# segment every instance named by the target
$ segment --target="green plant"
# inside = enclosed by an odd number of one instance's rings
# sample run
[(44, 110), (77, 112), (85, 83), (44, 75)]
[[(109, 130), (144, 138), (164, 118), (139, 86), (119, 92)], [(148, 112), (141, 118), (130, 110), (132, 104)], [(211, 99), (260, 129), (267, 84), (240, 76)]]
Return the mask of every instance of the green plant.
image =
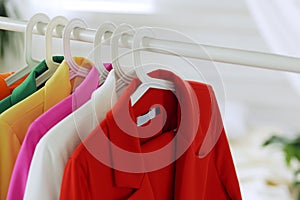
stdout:
[(294, 175), (294, 179), (292, 185), (292, 189), (297, 192), (297, 199), (300, 200), (300, 177), (299, 179), (300, 171), (300, 136), (295, 137), (297, 138), (290, 139), (283, 137), (274, 135), (267, 140), (263, 143), (263, 146), (274, 145), (278, 145), (284, 153), (286, 165), (292, 170)]

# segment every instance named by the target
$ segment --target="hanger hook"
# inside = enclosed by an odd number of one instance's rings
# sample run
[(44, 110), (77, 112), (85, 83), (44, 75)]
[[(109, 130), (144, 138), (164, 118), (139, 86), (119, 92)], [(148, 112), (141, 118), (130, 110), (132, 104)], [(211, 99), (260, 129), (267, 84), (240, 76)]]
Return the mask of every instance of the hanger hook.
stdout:
[(146, 48), (144, 47), (139, 47), (142, 45), (144, 37), (150, 37), (155, 38), (155, 35), (152, 29), (148, 27), (142, 27), (137, 30), (135, 35), (134, 36), (132, 45), (133, 51), (133, 58), (135, 71), (137, 76), (140, 80), (142, 82), (140, 86), (137, 89), (131, 96), (131, 104), (134, 105), (143, 95), (149, 88), (153, 88), (164, 89), (168, 90), (175, 91), (174, 85), (172, 82), (160, 79), (150, 77), (144, 70), (141, 61), (141, 56), (140, 51)]
[[(107, 32), (111, 32), (112, 33), (116, 30), (116, 26), (114, 23), (110, 22), (104, 22), (104, 23), (100, 25), (96, 32), (94, 40), (94, 57), (95, 65), (98, 70), (100, 74), (100, 80), (99, 84), (102, 84), (108, 75), (109, 71), (105, 68), (103, 61), (102, 63), (101, 54), (101, 50), (102, 38), (105, 37), (105, 33)], [(103, 39), (109, 43), (111, 36), (108, 40), (108, 38), (105, 38)]]
[(140, 80), (140, 81), (144, 83), (153, 81), (153, 78), (149, 77), (146, 72), (145, 73), (142, 66), (141, 57), (141, 51), (146, 48), (142, 47), (139, 47), (142, 45), (144, 37), (150, 37), (155, 38), (155, 35), (151, 28), (147, 27), (139, 27), (141, 28), (137, 29), (136, 33), (134, 36), (132, 45), (133, 51), (133, 58), (134, 68), (137, 76)]
[(56, 32), (59, 37), (61, 37), (63, 32), (61, 28), (60, 31), (57, 27), (60, 25), (65, 26), (68, 22), (67, 18), (66, 18), (63, 16), (56, 16), (50, 21), (47, 27), (46, 34), (46, 63), (49, 69), (52, 69), (58, 66), (58, 64), (54, 62), (52, 56), (53, 56), (52, 49), (52, 41), (54, 27), (56, 30)]
[(120, 24), (113, 33), (111, 40), (111, 47), (112, 61), (112, 65), (115, 70), (117, 77), (121, 79), (126, 83), (130, 83), (130, 82), (134, 77), (131, 76), (126, 74), (123, 70), (119, 62), (119, 58), (118, 47), (120, 38), (125, 34), (127, 34), (134, 35), (135, 31), (134, 31), (133, 27), (128, 24)]
[(86, 28), (88, 27), (86, 23), (82, 20), (78, 18), (76, 18), (71, 20), (70, 20), (68, 24), (65, 27), (63, 34), (63, 39), (64, 51), (65, 59), (67, 63), (71, 70), (71, 74), (72, 74), (70, 78), (72, 79), (73, 78), (77, 75), (84, 77), (89, 73), (89, 70), (85, 68), (78, 66), (74, 60), (71, 54), (70, 40), (71, 36), (71, 32), (73, 32), (74, 37), (75, 35), (74, 31), (76, 27), (77, 28)]
[(55, 17), (48, 23), (45, 36), (46, 40), (46, 62), (48, 69), (42, 74), (38, 77), (37, 76), (36, 82), (37, 86), (39, 86), (46, 82), (54, 73), (59, 65), (59, 64), (54, 62), (52, 56), (52, 43), (53, 31), (55, 27), (57, 35), (61, 37), (62, 35), (62, 29), (57, 30), (58, 25), (62, 25), (64, 26), (66, 25), (68, 21), (65, 17), (61, 16), (56, 16), (58, 17)]
[(33, 67), (39, 63), (39, 61), (33, 59), (32, 56), (32, 40), (33, 30), (36, 24), (37, 28), (37, 29), (41, 34), (41, 28), (39, 28), (39, 23), (49, 23), (50, 19), (46, 14), (42, 13), (38, 13), (31, 17), (26, 27), (25, 36), (25, 55), (27, 64), (29, 67)]

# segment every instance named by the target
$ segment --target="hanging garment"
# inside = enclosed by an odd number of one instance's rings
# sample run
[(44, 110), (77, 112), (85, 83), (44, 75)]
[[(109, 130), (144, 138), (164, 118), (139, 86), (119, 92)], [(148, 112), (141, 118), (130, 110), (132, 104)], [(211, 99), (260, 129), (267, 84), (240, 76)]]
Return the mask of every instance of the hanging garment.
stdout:
[[(208, 132), (208, 126), (213, 120), (223, 127), (220, 114), (217, 112), (218, 119), (211, 119), (212, 109), (216, 101), (214, 96), (210, 95), (212, 91), (211, 87), (201, 83), (184, 81), (169, 71), (158, 70), (152, 73), (152, 77), (172, 81), (176, 87), (176, 93), (183, 104), (179, 105), (177, 99), (171, 91), (152, 89), (148, 90), (132, 108), (128, 99), (140, 83), (137, 79), (133, 80), (111, 111), (108, 112), (106, 117), (92, 133), (77, 148), (69, 160), (65, 169), (60, 195), (60, 199), (107, 199), (129, 199), (133, 200), (148, 199), (154, 200), (161, 199), (187, 199), (191, 200), (208, 199), (233, 199), (237, 200), (241, 199), (239, 186), (225, 132), (222, 128), (217, 142), (210, 152), (204, 157), (199, 157), (199, 150), (206, 135), (212, 136), (217, 133)], [(162, 105), (168, 115), (163, 128), (155, 132), (153, 136), (141, 139), (139, 138), (153, 130), (145, 127), (130, 126), (140, 116), (148, 112), (152, 105)], [(185, 143), (190, 139), (196, 116), (200, 118), (195, 137), (190, 146), (178, 160), (157, 170), (143, 173), (132, 173), (117, 170), (107, 166), (118, 166), (143, 167), (148, 169), (149, 165), (162, 162), (166, 159), (171, 159), (175, 157)], [(169, 148), (169, 153), (162, 156), (157, 153), (157, 159), (153, 164), (150, 160), (138, 159), (134, 162), (121, 155), (112, 148), (112, 144), (126, 151), (137, 153), (146, 153), (158, 151), (173, 139), (176, 131), (178, 136), (174, 146)], [(152, 124), (163, 124), (164, 115), (160, 114), (151, 120)], [(196, 102), (190, 101), (190, 95), (194, 91), (196, 95)], [(200, 113), (196, 113), (194, 104), (198, 104)], [(108, 159), (109, 163), (102, 164), (103, 159)], [(127, 128), (120, 127), (121, 122)], [(180, 110), (181, 105), (185, 108)], [(109, 138), (109, 142), (104, 138)]]
[[(71, 94), (71, 86), (72, 86), (69, 75), (69, 68), (66, 62), (64, 60), (50, 79), (46, 82), (45, 86), (34, 93), (27, 98), (7, 110), (0, 115), (0, 164), (0, 200), (5, 200), (8, 191), (9, 183), (14, 164), (26, 133), (31, 123), (42, 114)], [(77, 63), (82, 63), (83, 58), (76, 58)]]
[(26, 185), (28, 174), (29, 169), (34, 152), (35, 148), (39, 141), (49, 130), (66, 117), (74, 111), (81, 107), (84, 103), (90, 99), (93, 92), (98, 87), (99, 77), (100, 75), (97, 69), (94, 66), (84, 80), (76, 89), (71, 95), (59, 103), (42, 115), (31, 124), (29, 128), (17, 158), (12, 175), (8, 192), (7, 200), (23, 200), (25, 187)]
[(55, 199), (59, 199), (59, 196), (64, 169), (69, 158), (80, 143), (98, 124), (101, 121), (105, 118), (106, 113), (110, 110), (117, 100), (117, 95), (115, 91), (116, 84), (115, 77), (115, 71), (112, 69), (108, 75), (103, 85), (92, 94), (92, 98), (88, 102), (64, 119), (50, 130), (48, 132), (40, 141), (37, 145), (31, 163), (25, 191), (24, 198), (29, 200), (36, 199), (50, 200)]
[(5, 74), (0, 74), (0, 100), (1, 100), (6, 97), (10, 95), (11, 93), (9, 86), (6, 83), (5, 78), (9, 77), (12, 73), (9, 73)]
[[(33, 70), (23, 82), (23, 83), (13, 90), (12, 94), (9, 96), (0, 101), (0, 114), (6, 110), (24, 99), (32, 94), (37, 91), (36, 80), (37, 77), (47, 70), (47, 66), (45, 60), (40, 63), (40, 64), (36, 66)], [(61, 56), (54, 56), (53, 58), (55, 62), (61, 63), (65, 57)]]
[(10, 73), (0, 74), (0, 100), (1, 100), (10, 95), (14, 89), (18, 86), (24, 81), (27, 76), (26, 76), (19, 80), (15, 83), (10, 86), (8, 86), (5, 80), (8, 77), (13, 74), (15, 73), (11, 72)]

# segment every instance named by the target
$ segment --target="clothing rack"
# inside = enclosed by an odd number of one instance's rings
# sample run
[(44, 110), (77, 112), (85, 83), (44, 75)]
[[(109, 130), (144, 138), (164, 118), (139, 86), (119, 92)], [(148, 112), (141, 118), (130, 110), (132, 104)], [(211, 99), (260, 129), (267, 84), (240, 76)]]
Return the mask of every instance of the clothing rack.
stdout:
[[(291, 72), (300, 73), (300, 58), (260, 52), (214, 46), (192, 43), (168, 40), (164, 40), (146, 37), (143, 42), (144, 42), (145, 51), (147, 51), (173, 55), (171, 52), (176, 52), (176, 55), (180, 55), (184, 57), (205, 60), (212, 60), (212, 61), (239, 65), (267, 69)], [(27, 21), (13, 19), (5, 17), (0, 17), (0, 29), (18, 32), (25, 32)], [(93, 43), (96, 30), (77, 28), (75, 36), (71, 36), (71, 39), (86, 42)], [(45, 35), (47, 23), (38, 23), (39, 31), (35, 28), (33, 32), (34, 34)], [(132, 40), (132, 35), (127, 35), (123, 38), (126, 42), (121, 47), (131, 48)], [(199, 51), (200, 47), (204, 48), (206, 51)], [(170, 52), (160, 50), (158, 49), (165, 49)], [(109, 37), (113, 33), (107, 33)], [(59, 37), (55, 33), (53, 37)]]

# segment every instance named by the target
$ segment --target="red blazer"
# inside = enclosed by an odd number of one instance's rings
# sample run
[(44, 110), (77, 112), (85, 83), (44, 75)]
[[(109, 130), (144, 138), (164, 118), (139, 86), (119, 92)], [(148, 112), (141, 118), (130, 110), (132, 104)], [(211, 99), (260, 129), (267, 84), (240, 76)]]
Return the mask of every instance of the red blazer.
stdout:
[[(211, 87), (202, 83), (182, 80), (171, 72), (159, 70), (151, 73), (154, 78), (166, 79), (175, 83), (176, 89), (176, 95), (169, 91), (154, 89), (148, 90), (138, 102), (132, 107), (129, 100), (131, 95), (136, 89), (140, 83), (137, 79), (133, 80), (111, 111), (107, 113), (107, 117), (99, 125), (77, 148), (69, 160), (65, 169), (61, 190), (60, 199), (94, 199), (115, 200), (120, 199), (141, 200), (164, 200), (168, 199), (189, 200), (213, 200), (232, 199), (237, 200), (242, 199), (236, 174), (228, 143), (215, 97)], [(157, 116), (141, 127), (136, 126), (136, 117), (146, 114), (153, 105), (161, 110)]]

